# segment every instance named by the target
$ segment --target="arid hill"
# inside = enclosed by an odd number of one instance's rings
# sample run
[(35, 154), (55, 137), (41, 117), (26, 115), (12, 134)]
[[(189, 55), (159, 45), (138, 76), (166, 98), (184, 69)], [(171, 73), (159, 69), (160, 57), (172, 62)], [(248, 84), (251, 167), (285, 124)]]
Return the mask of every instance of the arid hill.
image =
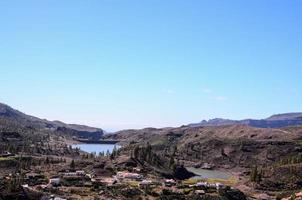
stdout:
[(179, 163), (183, 163), (187, 166), (195, 166), (199, 164), (208, 163), (219, 169), (226, 169), (234, 172), (249, 173), (254, 166), (263, 169), (263, 177), (265, 177), (266, 187), (272, 189), (278, 185), (279, 189), (291, 187), (296, 188), (302, 188), (300, 181), (302, 177), (301, 168), (302, 170), (302, 126), (285, 127), (280, 129), (262, 128), (256, 128), (245, 125), (227, 125), (225, 126), (187, 127), (158, 129), (150, 128), (139, 130), (131, 130), (121, 131), (115, 134), (106, 136), (108, 138), (112, 138), (122, 140), (125, 144), (130, 143), (139, 145), (143, 145), (147, 143), (151, 144), (153, 148), (159, 155), (163, 155), (169, 158), (172, 154)]
[(232, 125), (248, 125), (253, 127), (266, 128), (280, 128), (288, 126), (302, 125), (302, 113), (296, 112), (298, 113), (287, 113), (274, 115), (268, 118), (259, 120), (255, 119), (234, 120), (217, 118), (209, 120), (208, 121), (204, 120), (198, 123), (189, 124), (190, 127), (211, 126)]
[(45, 119), (41, 119), (36, 117), (25, 114), (19, 111), (14, 109), (7, 105), (0, 103), (0, 120), (7, 120), (18, 124), (19, 125), (26, 127), (31, 127), (37, 129), (53, 131), (55, 131), (68, 134), (73, 136), (94, 139), (100, 139), (104, 133), (102, 129), (87, 126), (81, 125), (72, 124), (68, 124), (58, 121), (49, 121)]

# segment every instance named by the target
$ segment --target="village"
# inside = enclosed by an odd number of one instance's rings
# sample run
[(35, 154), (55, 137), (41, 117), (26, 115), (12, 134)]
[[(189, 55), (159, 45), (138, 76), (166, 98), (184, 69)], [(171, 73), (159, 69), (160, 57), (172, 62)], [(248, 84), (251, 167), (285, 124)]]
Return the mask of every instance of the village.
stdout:
[(86, 190), (86, 194), (102, 195), (105, 196), (107, 192), (110, 197), (110, 192), (117, 188), (123, 189), (125, 197), (132, 195), (132, 192), (138, 192), (144, 193), (145, 196), (150, 196), (157, 197), (163, 192), (168, 194), (188, 194), (190, 193), (198, 195), (212, 194), (219, 193), (219, 190), (224, 189), (226, 186), (220, 183), (197, 182), (196, 184), (186, 184), (180, 181), (177, 181), (173, 179), (162, 179), (150, 176), (141, 175), (139, 168), (133, 168), (133, 172), (125, 171), (118, 171), (113, 177), (104, 177), (89, 173), (82, 170), (65, 172), (59, 172), (57, 176), (49, 177), (45, 177), (45, 175), (38, 173), (30, 173), (26, 174), (25, 184), (21, 186), (26, 190), (40, 191), (49, 194), (49, 198), (60, 199), (69, 198), (64, 195), (62, 197), (60, 194), (67, 193), (83, 195)]
[[(176, 195), (193, 195), (198, 196), (209, 195), (217, 195), (223, 190), (231, 190), (235, 189), (218, 182), (214, 183), (210, 183), (201, 180), (197, 180), (190, 182), (161, 177), (153, 173), (142, 167), (137, 167), (125, 166), (125, 162), (113, 164), (111, 160), (106, 157), (99, 158), (95, 164), (84, 169), (78, 169), (83, 161), (79, 160), (77, 161), (71, 160), (69, 164), (65, 164), (64, 168), (61, 163), (55, 164), (51, 167), (36, 168), (22, 174), (7, 174), (0, 178), (1, 182), (9, 182), (18, 180), (22, 181), (22, 190), (30, 192), (42, 193), (45, 199), (54, 199), (58, 200), (67, 199), (91, 199), (91, 197), (97, 197), (100, 199), (124, 199), (143, 196), (147, 199), (156, 199), (163, 195), (171, 196)], [(12, 156), (7, 153), (4, 157)], [(56, 171), (53, 169), (61, 169)]]
[[(34, 155), (14, 153), (4, 150), (0, 156), (1, 163), (6, 165), (6, 170), (1, 172), (0, 177), (0, 187), (8, 188), (13, 195), (15, 191), (22, 191), (27, 194), (36, 194), (39, 198), (44, 200), (51, 199), (61, 200), (76, 199), (149, 199), (181, 199), (211, 197), (218, 197), (222, 195), (237, 195), (239, 200), (245, 198), (242, 193), (233, 187), (234, 183), (221, 180), (210, 180), (200, 177), (194, 177), (194, 173), (186, 171), (184, 167), (178, 174), (170, 174), (179, 165), (172, 159), (168, 162), (154, 152), (150, 143), (140, 146), (133, 144), (119, 149), (113, 148), (112, 152), (89, 153), (70, 146), (54, 143), (46, 147), (53, 150), (50, 155), (44, 155), (38, 154)], [(207, 163), (202, 163), (197, 167), (210, 170), (214, 167)], [(46, 151), (43, 148), (39, 151)]]

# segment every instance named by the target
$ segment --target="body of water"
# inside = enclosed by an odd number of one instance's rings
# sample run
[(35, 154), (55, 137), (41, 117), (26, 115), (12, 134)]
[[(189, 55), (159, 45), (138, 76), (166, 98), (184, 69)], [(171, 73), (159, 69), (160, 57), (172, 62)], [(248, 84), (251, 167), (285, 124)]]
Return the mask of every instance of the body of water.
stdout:
[(192, 177), (195, 178), (200, 178), (207, 179), (211, 178), (216, 179), (222, 179), (226, 180), (230, 178), (231, 176), (232, 175), (226, 172), (215, 170), (200, 169), (198, 168), (188, 167), (187, 170), (196, 174), (198, 176)]
[(75, 144), (71, 146), (74, 148), (79, 148), (83, 151), (84, 151), (88, 153), (96, 153), (97, 156), (100, 152), (104, 152), (106, 154), (107, 151), (112, 152), (115, 146), (118, 150), (119, 146), (115, 144), (86, 144), (82, 143), (80, 144)]

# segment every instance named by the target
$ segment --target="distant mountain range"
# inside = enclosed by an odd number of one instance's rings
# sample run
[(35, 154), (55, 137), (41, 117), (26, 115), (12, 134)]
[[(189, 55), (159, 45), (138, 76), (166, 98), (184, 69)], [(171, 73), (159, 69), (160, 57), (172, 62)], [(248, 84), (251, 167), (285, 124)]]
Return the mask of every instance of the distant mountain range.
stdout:
[(5, 104), (0, 103), (0, 119), (3, 119), (12, 121), (22, 125), (25, 127), (31, 127), (39, 129), (44, 129), (61, 132), (69, 134), (73, 136), (89, 139), (99, 139), (103, 136), (104, 132), (102, 129), (98, 128), (91, 127), (83, 125), (71, 124), (67, 124), (63, 122), (57, 121), (49, 121), (45, 119), (41, 119), (36, 117), (25, 114), (17, 110), (16, 110)]
[[(16, 110), (5, 104), (0, 103), (0, 120), (3, 119), (12, 121), (17, 123), (25, 127), (32, 127), (38, 129), (48, 130), (60, 132), (81, 138), (97, 140), (101, 138), (105, 133), (102, 129), (83, 125), (73, 124), (67, 124), (63, 122), (59, 121), (50, 121), (45, 119), (41, 119), (33, 116), (28, 115)], [(194, 123), (187, 125), (190, 127), (214, 126), (231, 125), (247, 125), (252, 127), (265, 128), (279, 128), (289, 126), (302, 125), (302, 112), (298, 112), (296, 113), (290, 113), (280, 114), (274, 115), (268, 118), (259, 120), (255, 119), (235, 120), (226, 119), (218, 118), (208, 120), (204, 120), (198, 123)]]
[(289, 126), (302, 125), (302, 112), (297, 112), (299, 113), (288, 113), (273, 115), (271, 117), (264, 119), (257, 120), (257, 119), (234, 120), (218, 118), (208, 120), (204, 120), (199, 123), (197, 123), (189, 124), (190, 127), (211, 126), (233, 125), (246, 125), (254, 127), (263, 128), (279, 128)]

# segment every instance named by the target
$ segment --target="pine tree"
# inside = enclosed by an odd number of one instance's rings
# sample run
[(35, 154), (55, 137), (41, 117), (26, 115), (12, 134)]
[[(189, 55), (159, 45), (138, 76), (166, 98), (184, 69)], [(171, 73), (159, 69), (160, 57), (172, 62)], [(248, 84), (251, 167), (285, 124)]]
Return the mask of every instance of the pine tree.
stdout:
[(253, 182), (260, 183), (262, 179), (262, 175), (263, 173), (262, 168), (259, 172), (257, 165), (255, 165), (251, 172), (250, 177), (250, 181)]
[(256, 181), (258, 172), (257, 165), (255, 165), (252, 170), (250, 176), (250, 181), (255, 182)]
[(49, 157), (46, 157), (46, 160), (45, 162), (48, 166), (50, 162)]
[(152, 160), (151, 159), (152, 154), (151, 156), (152, 153), (152, 147), (148, 141), (146, 149), (146, 158), (147, 156), (148, 160)]
[(75, 161), (73, 159), (70, 164), (70, 168), (74, 170), (75, 168)]
[(110, 154), (109, 150), (107, 150), (106, 155), (108, 158), (110, 155)]
[(169, 168), (171, 168), (172, 170), (172, 168), (175, 164), (174, 156), (171, 156), (170, 159), (169, 164)]
[(110, 156), (111, 161), (112, 160), (116, 158), (117, 156), (117, 149), (115, 145)]
[(262, 179), (262, 169), (257, 173), (256, 182), (259, 183), (260, 183)]
[(138, 147), (140, 146), (135, 146), (133, 153), (134, 158), (137, 159), (138, 159), (139, 155), (140, 148)]

